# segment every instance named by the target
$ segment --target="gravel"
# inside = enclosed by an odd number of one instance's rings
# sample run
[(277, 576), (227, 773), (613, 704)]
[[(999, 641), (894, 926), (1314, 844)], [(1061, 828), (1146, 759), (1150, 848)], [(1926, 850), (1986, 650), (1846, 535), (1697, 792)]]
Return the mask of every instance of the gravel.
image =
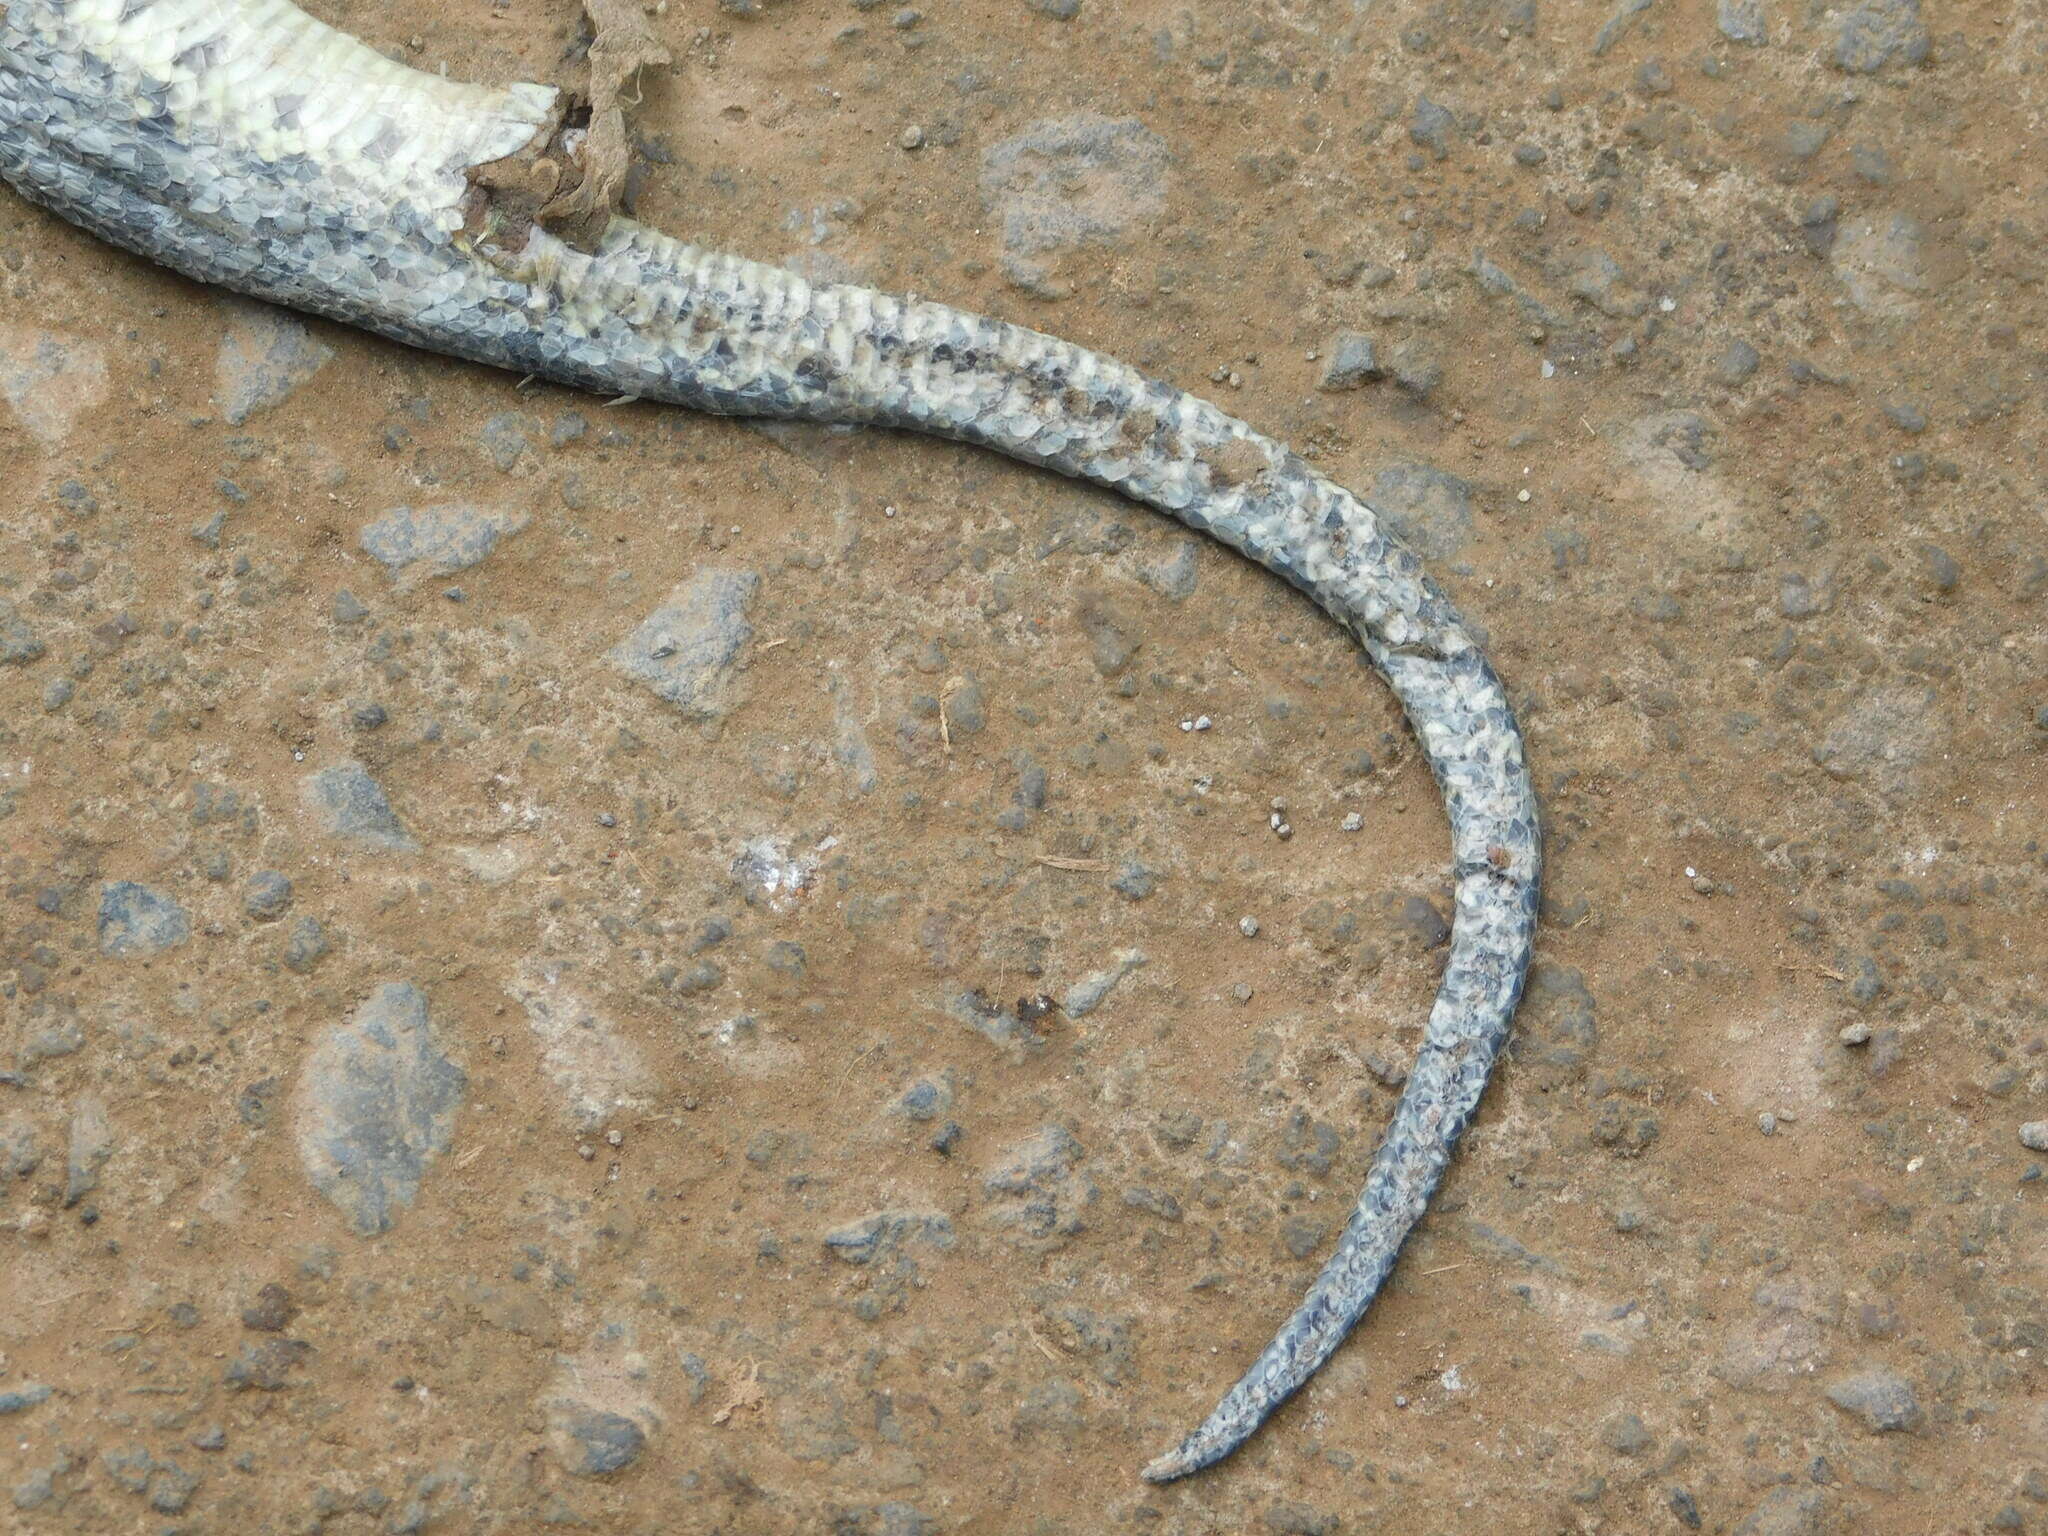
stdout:
[(254, 415), (283, 403), (334, 357), (332, 349), (314, 337), (304, 322), (284, 310), (237, 299), (219, 301), (229, 320), (217, 350), (215, 368), (215, 399), (229, 425), (243, 425)]
[(245, 912), (256, 921), (273, 921), (281, 917), (291, 904), (293, 893), (292, 882), (280, 872), (273, 870), (261, 870), (251, 875), (245, 884), (243, 902)]
[(0, 597), (0, 665), (25, 665), (38, 659), (44, 654), (45, 648), (43, 643), (12, 602)]
[(638, 1460), (646, 1446), (646, 1434), (636, 1422), (624, 1415), (572, 1403), (557, 1410), (550, 1427), (550, 1447), (563, 1471), (578, 1477), (602, 1477), (622, 1470)]
[(473, 567), (488, 557), (504, 537), (526, 528), (529, 518), (524, 510), (459, 503), (449, 503), (416, 508), (404, 505), (393, 507), (360, 529), (359, 544), (364, 552), (383, 565), (392, 578), (439, 578)]
[(1873, 1433), (1915, 1431), (1921, 1427), (1924, 1416), (1910, 1384), (1889, 1369), (1873, 1368), (1840, 1379), (1827, 1387), (1826, 1396), (1838, 1407), (1859, 1420)]
[(1336, 334), (1327, 345), (1325, 364), (1318, 388), (1332, 392), (1355, 390), (1372, 380), (1382, 376), (1383, 371), (1377, 359), (1373, 337), (1356, 332), (1344, 331)]
[(410, 851), (417, 847), (392, 807), (384, 789), (361, 762), (346, 761), (308, 775), (301, 782), (301, 799), (321, 827), (331, 836), (369, 851)]
[(382, 1233), (415, 1200), (426, 1172), (450, 1144), (457, 1112), (467, 1096), (468, 1076), (445, 1055), (429, 1016), (426, 994), (409, 982), (381, 985), (347, 1022), (334, 1024), (322, 1035), (306, 1059), (295, 1134), (306, 1176), (364, 1236)]
[(759, 589), (760, 577), (749, 570), (706, 567), (678, 588), (629, 635), (606, 655), (610, 664), (677, 708), (687, 720), (708, 721), (720, 718), (738, 702), (741, 655), (754, 633), (746, 615)]
[(190, 936), (190, 923), (184, 910), (172, 896), (130, 880), (108, 883), (102, 890), (98, 913), (98, 943), (103, 954), (124, 959), (149, 958), (186, 942)]

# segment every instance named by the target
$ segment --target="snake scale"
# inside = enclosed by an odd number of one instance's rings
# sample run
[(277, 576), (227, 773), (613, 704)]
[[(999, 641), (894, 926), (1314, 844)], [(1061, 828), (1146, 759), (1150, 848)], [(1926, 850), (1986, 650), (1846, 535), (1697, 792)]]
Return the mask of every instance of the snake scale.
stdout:
[(500, 219), (473, 169), (542, 148), (573, 161), (577, 146), (557, 90), (528, 83), (493, 89), (412, 71), (278, 0), (5, 0), (0, 35), (0, 175), (22, 195), (108, 240), (189, 277), (367, 329), (404, 343), (610, 395), (629, 395), (719, 413), (903, 428), (965, 441), (1114, 490), (1209, 534), (1294, 584), (1354, 636), (1401, 702), (1446, 802), (1455, 858), (1456, 905), (1446, 967), (1414, 1066), (1341, 1239), (1297, 1310), (1200, 1427), (1143, 1470), (1155, 1482), (1181, 1477), (1229, 1455), (1330, 1356), (1379, 1291), (1475, 1110), (1521, 994), (1537, 918), (1540, 848), (1534, 797), (1511, 704), (1473, 633), (1375, 512), (1291, 451), (1210, 404), (1064, 340), (930, 302), (823, 283), (674, 240), (619, 215), (577, 244), (533, 220)]

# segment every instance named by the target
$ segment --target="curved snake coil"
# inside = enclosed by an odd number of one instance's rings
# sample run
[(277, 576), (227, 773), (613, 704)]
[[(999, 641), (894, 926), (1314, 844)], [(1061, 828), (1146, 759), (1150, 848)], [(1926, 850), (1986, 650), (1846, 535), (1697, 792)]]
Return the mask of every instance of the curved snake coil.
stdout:
[(477, 232), (480, 192), (466, 171), (559, 139), (558, 92), (540, 85), (482, 88), (407, 69), (278, 0), (0, 0), (0, 174), (24, 196), (114, 243), (193, 278), (375, 331), (405, 343), (611, 395), (633, 395), (713, 412), (907, 428), (966, 441), (1112, 489), (1208, 533), (1296, 585), (1356, 637), (1402, 703), (1445, 799), (1455, 852), (1456, 907), (1447, 965), (1415, 1066), (1340, 1242), (1296, 1312), (1199, 1429), (1143, 1470), (1155, 1482), (1180, 1477), (1227, 1456), (1328, 1358), (1377, 1293), (1475, 1109), (1521, 993), (1535, 926), (1540, 854), (1536, 809), (1517, 726), (1501, 684), (1451, 604), (1371, 509), (1285, 448), (1210, 404), (1060, 339), (932, 303), (828, 284), (685, 244), (616, 216), (588, 253), (537, 227)]

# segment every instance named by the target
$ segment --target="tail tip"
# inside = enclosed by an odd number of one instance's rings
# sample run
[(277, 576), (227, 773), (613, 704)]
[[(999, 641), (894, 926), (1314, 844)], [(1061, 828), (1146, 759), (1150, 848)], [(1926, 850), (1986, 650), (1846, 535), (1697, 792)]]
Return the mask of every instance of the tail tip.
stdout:
[(1186, 1442), (1174, 1449), (1155, 1458), (1142, 1469), (1142, 1477), (1150, 1483), (1162, 1484), (1174, 1481), (1201, 1469), (1209, 1461), (1192, 1453)]

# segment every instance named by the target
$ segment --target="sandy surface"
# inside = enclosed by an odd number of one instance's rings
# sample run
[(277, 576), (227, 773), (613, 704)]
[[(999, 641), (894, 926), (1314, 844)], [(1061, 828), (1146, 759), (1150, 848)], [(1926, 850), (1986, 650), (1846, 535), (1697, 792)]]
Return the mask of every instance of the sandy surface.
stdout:
[[(1105, 348), (1220, 399), (1403, 517), (1490, 643), (1527, 722), (1552, 864), (1536, 981), (1476, 1128), (1385, 1298), (1309, 1390), (1222, 1470), (1159, 1490), (1134, 1473), (1203, 1414), (1300, 1294), (1357, 1188), (1432, 993), (1447, 884), (1442, 810), (1383, 686), (1293, 593), (1137, 508), (952, 446), (614, 407), (237, 306), (0, 201), (0, 1527), (33, 1532), (1492, 1532), (1931, 1532), (2048, 1530), (2048, 1184), (2019, 1130), (2048, 1114), (2048, 482), (2043, 466), (2048, 30), (2036, 5), (1398, 4), (980, 0), (917, 11), (793, 0), (657, 15), (676, 64), (645, 89), (643, 217), (744, 253), (989, 310)], [(421, 66), (479, 78), (558, 78), (577, 21), (569, 3), (457, 4), (317, 8)], [(1373, 341), (1370, 374), (1319, 388), (1346, 332)]]

